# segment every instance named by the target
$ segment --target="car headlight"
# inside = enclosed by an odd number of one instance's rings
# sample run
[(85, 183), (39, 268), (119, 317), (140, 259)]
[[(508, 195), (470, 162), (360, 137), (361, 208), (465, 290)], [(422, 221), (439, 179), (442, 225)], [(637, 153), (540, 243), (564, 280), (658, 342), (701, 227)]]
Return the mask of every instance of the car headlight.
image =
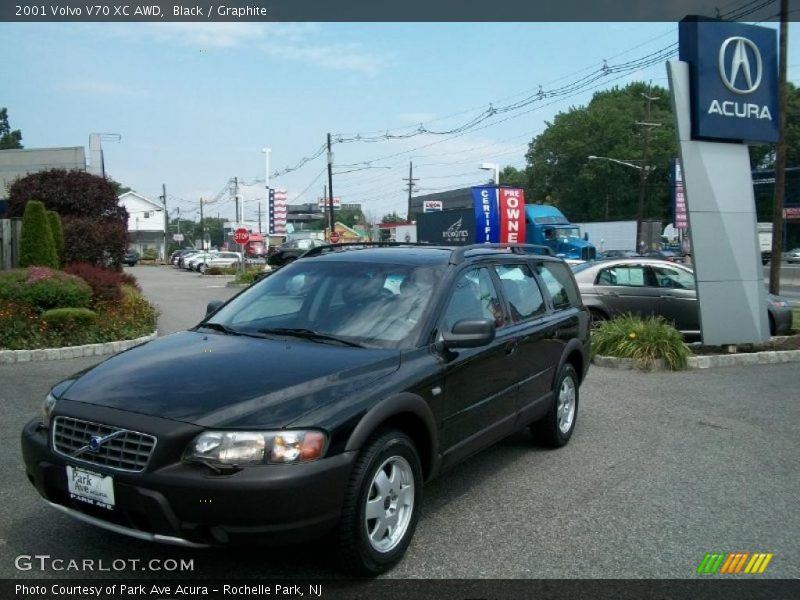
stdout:
[(184, 453), (184, 460), (214, 464), (233, 465), (279, 463), (283, 464), (308, 462), (321, 458), (326, 442), (326, 436), (323, 432), (306, 430), (286, 430), (288, 431), (250, 432), (211, 431), (203, 433), (193, 440)]
[(42, 413), (42, 421), (45, 426), (49, 426), (50, 416), (52, 412), (55, 407), (57, 400), (52, 394), (53, 393), (48, 392), (43, 402), (41, 411)]

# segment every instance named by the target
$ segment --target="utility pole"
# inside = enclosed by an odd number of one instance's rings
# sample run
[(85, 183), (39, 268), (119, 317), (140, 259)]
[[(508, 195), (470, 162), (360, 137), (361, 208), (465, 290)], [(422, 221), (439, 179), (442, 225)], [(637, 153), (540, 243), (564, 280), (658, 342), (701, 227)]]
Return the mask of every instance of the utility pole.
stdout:
[(238, 189), (238, 177), (234, 177), (234, 197), (235, 201), (236, 223), (237, 228), (241, 224), (240, 211)]
[(164, 211), (164, 224), (163, 247), (163, 258), (166, 262), (167, 254), (167, 245), (168, 225), (169, 217), (168, 217), (166, 189), (165, 184), (162, 184), (162, 194), (161, 198), (163, 203)]
[(333, 155), (331, 148), (331, 134), (327, 133), (327, 158), (328, 180), (329, 204), (329, 218), (331, 227), (330, 232), (332, 235), (334, 231), (334, 222), (333, 190), (332, 177)]
[(200, 223), (201, 245), (202, 249), (206, 251), (205, 234), (204, 222), (203, 203), (203, 199), (201, 196), (200, 201)]
[(261, 208), (261, 204), (259, 200), (258, 207), (258, 226), (259, 232), (261, 235), (262, 231), (262, 227)]
[(769, 292), (776, 295), (780, 293), (780, 273), (783, 242), (784, 219), (783, 215), (785, 192), (786, 144), (787, 82), (788, 0), (781, 0), (780, 9), (779, 70), (779, 139), (776, 150), (774, 201), (773, 206), (773, 218), (772, 245), (770, 261)]
[[(333, 232), (333, 228), (332, 211), (329, 211), (327, 216), (328, 220), (329, 234)], [(327, 190), (327, 186), (323, 185), (323, 209), (325, 209), (325, 203), (328, 201)], [(326, 211), (324, 210), (324, 212), (328, 212)]]
[(660, 98), (658, 97), (653, 97), (643, 93), (642, 94), (646, 101), (646, 121), (634, 123), (641, 128), (642, 136), (642, 159), (640, 171), (639, 192), (639, 196), (637, 214), (637, 252), (642, 252), (644, 243), (643, 226), (646, 186), (646, 181), (648, 169), (649, 134), (651, 129), (660, 126), (660, 123), (655, 123), (649, 122), (651, 114), (651, 102)]
[(408, 201), (407, 214), (407, 221), (410, 222), (412, 221), (412, 209), (411, 205), (412, 201), (412, 193), (414, 189), (415, 182), (419, 180), (418, 178), (413, 178), (413, 164), (411, 160), (409, 163), (409, 174), (408, 178), (402, 179), (407, 182)]

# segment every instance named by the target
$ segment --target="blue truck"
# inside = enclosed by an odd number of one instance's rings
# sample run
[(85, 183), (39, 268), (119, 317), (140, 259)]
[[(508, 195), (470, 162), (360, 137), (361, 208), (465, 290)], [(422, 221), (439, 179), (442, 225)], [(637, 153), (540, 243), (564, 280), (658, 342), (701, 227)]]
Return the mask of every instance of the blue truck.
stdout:
[[(525, 204), (526, 230), (525, 243), (548, 246), (555, 255), (569, 261), (585, 261), (594, 260), (596, 256), (596, 249), (589, 241), (581, 237), (579, 226), (570, 223), (564, 215), (555, 207), (550, 205)], [(440, 245), (463, 245), (475, 243), (476, 233), (476, 223), (474, 210), (465, 208), (417, 214), (417, 241)]]

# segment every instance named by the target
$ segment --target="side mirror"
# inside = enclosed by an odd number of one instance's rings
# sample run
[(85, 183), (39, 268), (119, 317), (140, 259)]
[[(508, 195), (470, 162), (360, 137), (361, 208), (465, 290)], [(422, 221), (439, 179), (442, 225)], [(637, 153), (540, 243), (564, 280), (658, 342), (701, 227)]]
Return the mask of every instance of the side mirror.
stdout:
[(588, 232), (585, 232), (584, 235), (584, 239), (585, 241), (589, 241), (589, 236)]
[(206, 316), (209, 316), (216, 311), (225, 303), (221, 300), (213, 300), (207, 303)]
[(479, 347), (487, 345), (494, 340), (496, 331), (494, 321), (487, 319), (464, 319), (455, 323), (450, 331), (442, 331), (443, 344), (445, 348), (468, 348)]

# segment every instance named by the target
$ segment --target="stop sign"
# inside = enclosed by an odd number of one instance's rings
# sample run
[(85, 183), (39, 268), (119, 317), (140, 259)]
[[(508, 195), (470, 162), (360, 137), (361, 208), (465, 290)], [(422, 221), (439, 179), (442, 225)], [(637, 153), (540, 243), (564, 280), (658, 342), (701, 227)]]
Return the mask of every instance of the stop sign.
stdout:
[(244, 228), (239, 228), (235, 230), (233, 237), (234, 241), (238, 244), (245, 244), (249, 241), (250, 235), (248, 230)]
[(330, 238), (329, 239), (331, 243), (338, 243), (340, 239), (340, 236), (338, 232), (335, 231), (330, 234)]

